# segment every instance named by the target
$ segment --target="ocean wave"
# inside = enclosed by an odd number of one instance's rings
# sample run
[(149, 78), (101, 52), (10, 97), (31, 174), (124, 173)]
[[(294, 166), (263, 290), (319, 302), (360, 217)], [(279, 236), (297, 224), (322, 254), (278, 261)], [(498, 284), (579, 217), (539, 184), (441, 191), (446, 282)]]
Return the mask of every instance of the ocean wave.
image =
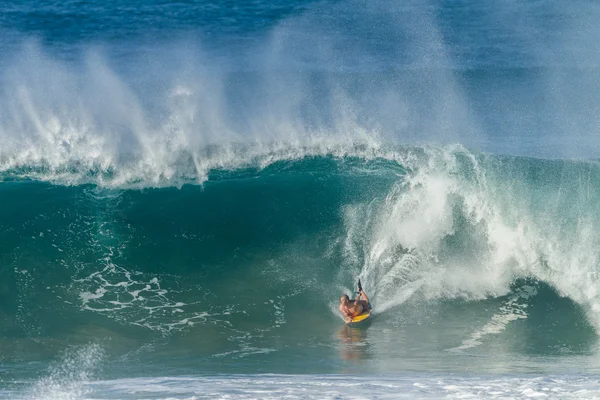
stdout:
[[(47, 309), (58, 310), (62, 319), (99, 320), (116, 330), (139, 329), (163, 335), (190, 333), (209, 328), (214, 337), (228, 337), (231, 345), (217, 346), (206, 354), (242, 357), (274, 347), (262, 337), (292, 330), (297, 318), (289, 318), (306, 309), (331, 309), (320, 323), (335, 323), (335, 293), (349, 292), (356, 277), (361, 278), (382, 324), (406, 324), (407, 311), (417, 310), (412, 317), (423, 323), (421, 312), (459, 301), (476, 310), (491, 300), (480, 318), (468, 323), (460, 337), (449, 337), (445, 350), (470, 351), (492, 341), (513, 325), (537, 320), (529, 306), (534, 303), (539, 284), (551, 287), (544, 298), (557, 305), (563, 295), (587, 318), (587, 325), (599, 329), (598, 218), (600, 168), (596, 162), (533, 159), (476, 153), (459, 146), (436, 147), (374, 146), (295, 148), (289, 146), (262, 154), (246, 147), (215, 163), (203, 185), (155, 188), (147, 184), (117, 186), (50, 184), (24, 173), (0, 184), (5, 222), (1, 231), (7, 287), (15, 318), (4, 330), (39, 335), (48, 331)], [(532, 290), (514, 283), (530, 279)], [(549, 315), (557, 321), (567, 321), (560, 313)], [(217, 160), (222, 154), (219, 149), (213, 151)]]

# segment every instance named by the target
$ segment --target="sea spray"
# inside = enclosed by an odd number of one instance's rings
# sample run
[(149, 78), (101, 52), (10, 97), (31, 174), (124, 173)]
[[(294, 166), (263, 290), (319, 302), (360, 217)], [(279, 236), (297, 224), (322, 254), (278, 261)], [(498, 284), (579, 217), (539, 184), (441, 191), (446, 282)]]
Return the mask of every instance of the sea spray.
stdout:
[(65, 350), (59, 360), (50, 366), (47, 375), (39, 379), (28, 391), (22, 400), (31, 399), (68, 400), (82, 399), (91, 390), (86, 386), (92, 380), (99, 370), (104, 357), (104, 352), (102, 347), (97, 344), (90, 344), (90, 345), (79, 347), (72, 347)]

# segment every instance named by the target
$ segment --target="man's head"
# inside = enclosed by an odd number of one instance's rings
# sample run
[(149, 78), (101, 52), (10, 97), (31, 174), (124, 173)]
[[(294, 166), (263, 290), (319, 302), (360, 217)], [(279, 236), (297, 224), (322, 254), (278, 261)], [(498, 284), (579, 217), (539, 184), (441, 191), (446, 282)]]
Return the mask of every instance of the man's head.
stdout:
[(347, 305), (349, 301), (349, 296), (345, 294), (341, 296), (340, 301), (342, 305)]

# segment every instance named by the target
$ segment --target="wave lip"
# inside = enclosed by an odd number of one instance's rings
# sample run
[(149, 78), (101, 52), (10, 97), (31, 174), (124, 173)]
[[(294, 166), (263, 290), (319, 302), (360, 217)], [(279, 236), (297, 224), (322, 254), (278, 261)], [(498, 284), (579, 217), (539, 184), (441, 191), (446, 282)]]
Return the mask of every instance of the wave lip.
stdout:
[(250, 170), (259, 171), (278, 162), (298, 161), (307, 158), (329, 157), (339, 159), (349, 158), (362, 160), (366, 162), (379, 159), (392, 161), (400, 165), (405, 164), (407, 159), (415, 157), (419, 152), (418, 148), (411, 149), (400, 146), (381, 143), (377, 140), (342, 140), (314, 137), (316, 138), (301, 142), (237, 143), (203, 147), (192, 151), (182, 147), (174, 151), (161, 147), (143, 154), (123, 154), (119, 155), (90, 153), (47, 156), (41, 151), (25, 150), (20, 153), (0, 154), (0, 174), (2, 180), (33, 180), (68, 186), (89, 184), (110, 188), (179, 187), (183, 184), (201, 184), (209, 180), (212, 172)]

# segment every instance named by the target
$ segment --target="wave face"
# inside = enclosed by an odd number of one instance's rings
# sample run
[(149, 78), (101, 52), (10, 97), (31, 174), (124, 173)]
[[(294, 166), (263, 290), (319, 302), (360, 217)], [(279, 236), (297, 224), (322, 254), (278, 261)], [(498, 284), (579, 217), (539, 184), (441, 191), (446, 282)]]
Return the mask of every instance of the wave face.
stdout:
[[(60, 343), (102, 342), (123, 363), (135, 358), (155, 360), (165, 354), (183, 363), (191, 354), (200, 358), (207, 369), (241, 359), (289, 360), (292, 372), (301, 358), (336, 352), (339, 338), (330, 336), (341, 324), (335, 308), (339, 293), (349, 293), (356, 277), (361, 278), (375, 308), (379, 327), (369, 340), (380, 344), (371, 356), (378, 363), (435, 353), (453, 357), (478, 352), (504, 355), (593, 354), (598, 325), (599, 232), (600, 167), (597, 162), (545, 160), (474, 153), (455, 147), (389, 147), (385, 157), (365, 158), (361, 155), (316, 155), (277, 161), (261, 167), (211, 171), (203, 185), (185, 185), (181, 188), (111, 189), (90, 185), (66, 186), (37, 181), (9, 180), (0, 185), (2, 312), (3, 353), (8, 360), (36, 358), (60, 348)], [(9, 348), (14, 341), (22, 342), (27, 352)], [(352, 342), (357, 332), (339, 334)], [(398, 335), (393, 341), (388, 336), (391, 328)]]

